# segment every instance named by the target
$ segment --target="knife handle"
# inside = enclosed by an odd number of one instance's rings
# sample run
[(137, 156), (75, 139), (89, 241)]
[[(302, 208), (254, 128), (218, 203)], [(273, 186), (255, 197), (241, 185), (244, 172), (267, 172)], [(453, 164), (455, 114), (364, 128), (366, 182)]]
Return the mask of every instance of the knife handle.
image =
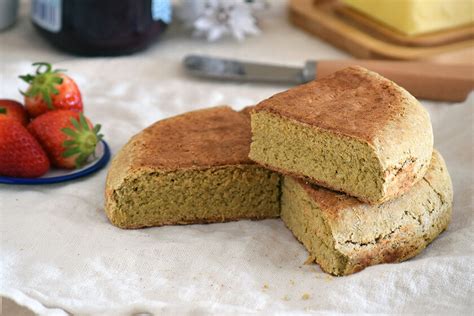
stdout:
[(316, 74), (317, 78), (321, 78), (331, 73), (349, 66), (358, 65), (378, 73), (402, 86), (417, 98), (444, 101), (459, 102), (465, 100), (470, 91), (474, 90), (474, 65), (446, 64), (439, 64), (426, 62), (367, 60), (322, 60), (317, 62), (316, 67)]

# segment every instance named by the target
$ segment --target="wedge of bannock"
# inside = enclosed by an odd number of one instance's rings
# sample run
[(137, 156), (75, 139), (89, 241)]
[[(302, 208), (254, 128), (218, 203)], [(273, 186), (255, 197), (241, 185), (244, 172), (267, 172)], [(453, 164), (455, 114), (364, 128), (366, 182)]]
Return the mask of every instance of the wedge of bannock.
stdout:
[(396, 197), (407, 191), (423, 177), (429, 165), (433, 148), (433, 135), (429, 115), (416, 99), (405, 90), (386, 78), (360, 67), (349, 67), (325, 78), (305, 84), (275, 95), (259, 103), (251, 113), (252, 140), (249, 158), (261, 165), (284, 174), (298, 177), (321, 186), (346, 193), (371, 204), (378, 204)]
[(316, 261), (325, 272), (335, 275), (348, 275), (359, 271), (368, 266), (384, 263), (398, 262), (409, 259), (420, 252), (447, 227), (451, 217), (453, 196), (451, 180), (444, 161), (440, 154), (434, 150), (430, 168), (423, 178), (412, 189), (396, 199), (380, 205), (366, 204), (352, 197), (316, 186), (289, 176), (284, 177), (282, 188), (281, 219), (310, 253), (310, 261)]

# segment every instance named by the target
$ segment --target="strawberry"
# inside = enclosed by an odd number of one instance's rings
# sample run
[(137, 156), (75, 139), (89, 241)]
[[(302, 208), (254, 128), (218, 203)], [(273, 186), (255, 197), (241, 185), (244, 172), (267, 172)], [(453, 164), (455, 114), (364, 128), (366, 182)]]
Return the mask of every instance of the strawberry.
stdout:
[(38, 142), (28, 131), (24, 126), (15, 120), (7, 119), (0, 119), (0, 175), (16, 177), (40, 177), (48, 171), (50, 164), (46, 154)]
[(93, 127), (89, 120), (85, 118), (83, 114), (68, 110), (58, 110), (56, 111), (49, 111), (33, 120), (28, 127), (31, 132), (43, 147), (47, 153), (53, 165), (57, 167), (70, 169), (82, 167), (86, 162), (88, 157), (95, 152), (96, 145), (102, 139), (102, 135), (98, 134), (101, 125), (96, 125)]
[(20, 76), (21, 79), (30, 84), (26, 92), (21, 92), (25, 98), (25, 105), (28, 112), (31, 117), (36, 117), (48, 111), (58, 109), (66, 110), (83, 111), (83, 106), (81, 94), (74, 80), (63, 73), (64, 70), (53, 70), (51, 65), (47, 63), (39, 62), (32, 65), (37, 67), (36, 73)]
[(13, 119), (25, 126), (28, 124), (29, 120), (28, 115), (25, 109), (22, 104), (14, 100), (4, 99), (0, 99), (0, 119), (6, 118), (11, 119)]

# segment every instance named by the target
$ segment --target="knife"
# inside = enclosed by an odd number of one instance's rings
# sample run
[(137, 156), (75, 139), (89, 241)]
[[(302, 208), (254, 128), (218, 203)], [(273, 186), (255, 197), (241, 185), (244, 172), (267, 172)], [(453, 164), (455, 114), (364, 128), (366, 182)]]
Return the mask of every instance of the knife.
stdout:
[(183, 59), (184, 67), (188, 73), (195, 76), (221, 80), (226, 80), (250, 82), (262, 82), (297, 85), (321, 78), (341, 69), (354, 65), (358, 65), (378, 73), (403, 87), (416, 97), (425, 99), (456, 102), (465, 100), (470, 91), (474, 90), (474, 65), (446, 64), (439, 64), (427, 62), (415, 61), (356, 60), (333, 60), (307, 61), (303, 67), (294, 67), (259, 63), (219, 58), (201, 55), (188, 55)]

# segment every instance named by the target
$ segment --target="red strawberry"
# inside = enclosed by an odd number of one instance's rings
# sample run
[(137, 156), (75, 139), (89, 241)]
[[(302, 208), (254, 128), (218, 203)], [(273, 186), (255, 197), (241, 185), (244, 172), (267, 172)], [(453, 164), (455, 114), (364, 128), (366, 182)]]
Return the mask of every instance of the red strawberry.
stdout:
[(0, 175), (16, 177), (40, 177), (48, 171), (50, 164), (46, 154), (37, 141), (28, 131), (23, 125), (14, 120), (6, 119), (0, 120)]
[(47, 153), (53, 165), (58, 167), (71, 169), (83, 166), (86, 162), (88, 157), (94, 153), (97, 143), (102, 139), (102, 135), (98, 134), (101, 125), (96, 125), (93, 127), (89, 120), (86, 119), (83, 114), (68, 110), (59, 110), (57, 111), (50, 111), (34, 119), (28, 127), (31, 132), (43, 147)]
[(38, 66), (35, 75), (28, 74), (19, 77), (30, 85), (26, 92), (21, 92), (25, 97), (25, 105), (28, 112), (31, 117), (36, 117), (48, 111), (57, 109), (66, 110), (83, 111), (83, 106), (81, 94), (74, 80), (61, 72), (65, 70), (53, 70), (51, 65), (47, 63), (34, 63), (33, 66)]
[(28, 124), (29, 120), (28, 115), (25, 109), (22, 104), (14, 100), (4, 99), (0, 99), (0, 119), (4, 118), (13, 119), (25, 126)]

